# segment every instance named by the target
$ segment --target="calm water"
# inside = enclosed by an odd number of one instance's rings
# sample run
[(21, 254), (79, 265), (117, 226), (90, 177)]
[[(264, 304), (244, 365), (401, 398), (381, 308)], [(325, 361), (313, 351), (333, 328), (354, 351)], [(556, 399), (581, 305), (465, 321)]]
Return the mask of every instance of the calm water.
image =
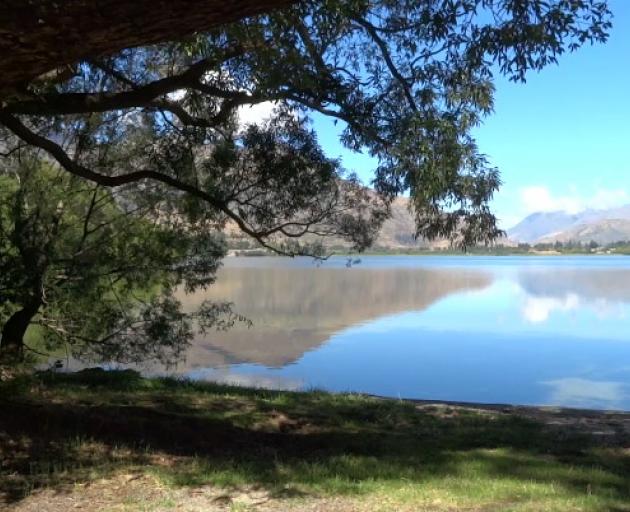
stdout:
[(234, 302), (235, 310), (254, 321), (251, 330), (242, 325), (226, 333), (211, 333), (197, 339), (186, 360), (174, 371), (192, 378), (287, 389), (320, 388), (337, 391), (355, 391), (398, 397), (494, 403), (542, 404), (630, 410), (630, 258), (618, 257), (362, 257), (360, 263), (346, 269), (346, 259), (338, 258), (317, 266), (310, 259), (254, 258), (227, 258), (216, 285), (202, 294), (181, 297), (188, 309), (209, 298)]

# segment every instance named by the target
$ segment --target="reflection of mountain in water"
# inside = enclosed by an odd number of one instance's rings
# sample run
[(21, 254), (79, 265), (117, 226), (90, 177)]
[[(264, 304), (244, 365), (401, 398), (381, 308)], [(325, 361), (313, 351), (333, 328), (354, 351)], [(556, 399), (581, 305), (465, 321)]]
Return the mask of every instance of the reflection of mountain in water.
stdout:
[(530, 295), (541, 297), (565, 297), (569, 295), (575, 295), (587, 301), (604, 300), (618, 302), (630, 302), (630, 269), (555, 269), (528, 270), (519, 273), (518, 280), (521, 287)]
[(197, 340), (188, 352), (187, 365), (196, 367), (248, 362), (277, 367), (296, 361), (306, 352), (324, 343), (334, 332), (384, 316), (410, 310), (422, 310), (449, 294), (470, 289), (479, 289), (490, 284), (491, 276), (477, 271), (409, 269), (324, 268), (223, 268), (216, 283), (206, 292), (180, 297), (186, 308), (192, 309), (206, 299), (232, 301), (234, 309), (254, 322), (252, 329), (237, 327), (225, 333), (209, 333)]

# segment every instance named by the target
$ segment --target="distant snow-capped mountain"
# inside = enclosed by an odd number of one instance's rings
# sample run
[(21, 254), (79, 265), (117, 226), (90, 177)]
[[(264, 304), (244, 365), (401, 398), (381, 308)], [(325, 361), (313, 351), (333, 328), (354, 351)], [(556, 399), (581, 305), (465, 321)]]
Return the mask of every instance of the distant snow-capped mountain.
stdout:
[(598, 210), (589, 209), (578, 213), (572, 214), (563, 211), (549, 212), (537, 212), (528, 216), (508, 231), (508, 236), (511, 240), (530, 243), (563, 241), (588, 242), (593, 240), (600, 244), (605, 244), (625, 240), (630, 240), (630, 204), (621, 207)]

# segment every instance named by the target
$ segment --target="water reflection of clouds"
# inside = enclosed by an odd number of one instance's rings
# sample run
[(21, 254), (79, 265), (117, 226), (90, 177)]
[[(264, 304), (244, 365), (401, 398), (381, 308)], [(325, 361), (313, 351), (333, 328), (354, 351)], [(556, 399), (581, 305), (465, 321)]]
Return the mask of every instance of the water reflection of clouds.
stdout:
[(184, 377), (196, 381), (206, 381), (237, 386), (270, 389), (295, 391), (304, 389), (305, 385), (304, 380), (286, 378), (267, 374), (263, 375), (239, 373), (229, 369), (199, 368), (185, 372)]
[(580, 298), (575, 294), (571, 293), (562, 298), (550, 297), (542, 297), (528, 296), (522, 309), (522, 314), (525, 320), (531, 323), (541, 323), (547, 321), (552, 312), (557, 311), (567, 312), (575, 310), (580, 306)]
[(583, 407), (600, 407), (605, 403), (609, 407), (613, 407), (622, 403), (628, 398), (625, 384), (621, 382), (609, 381), (598, 381), (579, 378), (565, 378), (541, 382), (540, 383), (551, 388), (551, 394), (547, 403), (566, 406)]
[(575, 313), (579, 310), (592, 312), (598, 320), (618, 319), (621, 320), (627, 318), (627, 309), (623, 302), (607, 300), (600, 298), (592, 300), (581, 296), (575, 293), (570, 293), (562, 297), (544, 296), (542, 297), (527, 295), (521, 309), (521, 314), (524, 320), (531, 324), (535, 324), (547, 322), (554, 313)]
[(604, 299), (596, 299), (592, 304), (594, 311), (599, 319), (606, 319), (613, 318), (623, 319), (627, 318), (627, 310), (624, 306), (624, 303), (616, 301), (611, 301)]
[(517, 281), (521, 292), (525, 297), (521, 309), (521, 316), (529, 323), (542, 323), (548, 321), (553, 313), (586, 312), (590, 312), (599, 320), (627, 318), (627, 310), (630, 303), (630, 270), (626, 268), (622, 269), (571, 269), (542, 269), (519, 271)]

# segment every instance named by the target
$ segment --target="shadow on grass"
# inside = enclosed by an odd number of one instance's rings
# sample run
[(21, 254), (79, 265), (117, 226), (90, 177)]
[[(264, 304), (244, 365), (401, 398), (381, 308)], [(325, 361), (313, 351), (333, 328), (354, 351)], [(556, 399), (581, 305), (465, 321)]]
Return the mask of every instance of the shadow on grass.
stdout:
[[(568, 497), (596, 493), (608, 502), (604, 510), (615, 510), (616, 504), (630, 502), (630, 462), (626, 447), (598, 447), (593, 437), (552, 430), (510, 414), (476, 412), (457, 408), (433, 408), (354, 395), (284, 393), (162, 380), (143, 380), (133, 372), (113, 373), (94, 371), (70, 375), (45, 374), (0, 388), (0, 451), (1, 461), (0, 490), (6, 502), (18, 502), (35, 487), (45, 486), (62, 489), (66, 485), (135, 468), (148, 468), (175, 487), (194, 487), (210, 483), (227, 487), (247, 485), (263, 488), (276, 496), (303, 494), (362, 494), (377, 486), (419, 484), (438, 490), (447, 485), (465, 486), (493, 479), (514, 484), (549, 484), (562, 487)], [(460, 492), (484, 492), (483, 488)]]

